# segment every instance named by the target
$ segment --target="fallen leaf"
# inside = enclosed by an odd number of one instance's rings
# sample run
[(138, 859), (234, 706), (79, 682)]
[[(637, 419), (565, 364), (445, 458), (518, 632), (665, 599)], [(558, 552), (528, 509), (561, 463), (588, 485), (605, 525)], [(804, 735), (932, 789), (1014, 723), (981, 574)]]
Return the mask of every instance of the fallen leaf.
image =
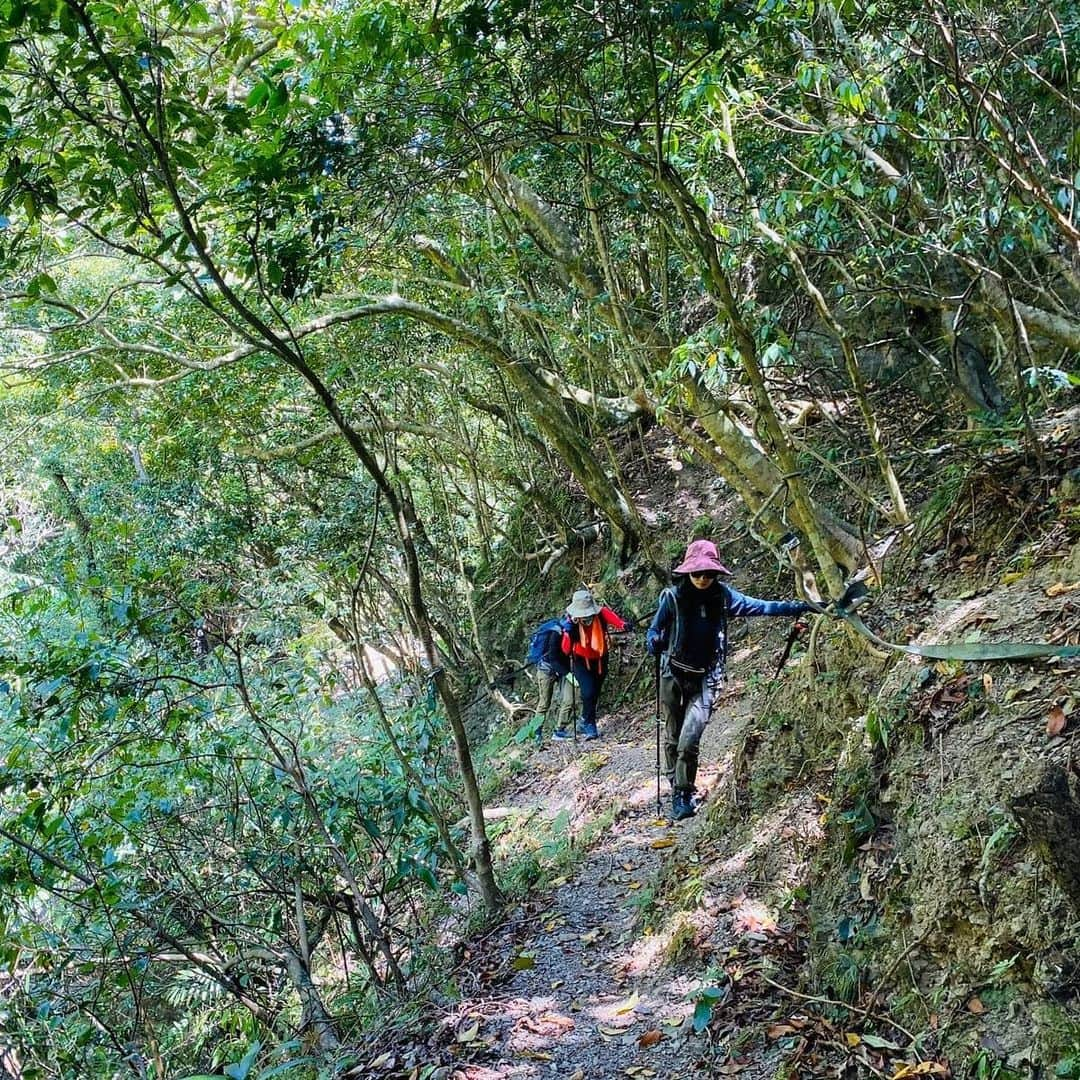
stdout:
[(1043, 680), (1037, 677), (1033, 677), (1009, 688), (1005, 693), (1004, 698), (1007, 703), (1022, 695), (1030, 693), (1034, 690), (1041, 688), (1043, 684)]
[(638, 1040), (638, 1045), (643, 1048), (648, 1048), (653, 1046), (665, 1038), (664, 1033), (658, 1029), (650, 1029), (642, 1034)]
[(934, 1061), (924, 1061), (916, 1064), (908, 1063), (897, 1063), (896, 1068), (889, 1080), (908, 1080), (913, 1077), (926, 1076), (951, 1076), (951, 1070), (946, 1064)]
[(578, 936), (581, 943), (592, 944), (598, 940), (602, 933), (602, 929), (598, 927)]
[(978, 1015), (985, 1013), (986, 1007), (977, 996), (970, 999), (967, 1003), (967, 1008), (970, 1013)]
[(665, 837), (652, 841), (650, 846), (654, 849), (666, 848), (675, 846), (676, 842), (675, 838), (671, 837)]
[(1066, 726), (1066, 716), (1063, 709), (1060, 705), (1055, 705), (1050, 711), (1046, 725), (1046, 732), (1048, 736), (1056, 736), (1062, 733)]
[(556, 1037), (574, 1029), (576, 1025), (572, 1018), (555, 1013), (547, 1012), (535, 1017), (531, 1016), (522, 1016), (515, 1026), (534, 1034), (551, 1037)]
[(777, 931), (777, 924), (775, 916), (767, 906), (759, 902), (751, 900), (744, 900), (735, 911), (733, 923), (733, 927), (737, 932), (752, 933), (771, 933)]
[(544, 1051), (528, 1050), (522, 1050), (520, 1049), (516, 1051), (516, 1056), (523, 1058), (534, 1060), (547, 1062), (553, 1060), (553, 1054)]
[(865, 1045), (875, 1049), (881, 1049), (897, 1051), (901, 1049), (896, 1043), (872, 1034), (867, 1033), (862, 1035), (862, 1041)]
[(637, 864), (630, 862), (626, 862), (621, 865), (623, 870), (627, 872), (631, 872), (637, 868)]
[(853, 1048), (861, 1044), (862, 1040), (859, 1034), (852, 1032), (847, 1032), (844, 1037), (848, 1047)]
[(783, 1023), (770, 1025), (766, 1030), (766, 1036), (770, 1039), (778, 1039), (786, 1035), (797, 1033), (798, 1029), (789, 1024)]
[(684, 1022), (684, 1017), (667, 1017), (662, 1020), (663, 1025), (673, 1028), (680, 1028)]
[(584, 1072), (580, 1067), (569, 1077), (569, 1080), (585, 1080), (585, 1076)]
[(1069, 584), (1060, 582), (1052, 584), (1044, 591), (1048, 597), (1055, 597), (1062, 594), (1073, 591), (1080, 588), (1080, 582), (1076, 582)]
[(460, 1030), (457, 1034), (456, 1038), (459, 1043), (470, 1043), (476, 1040), (480, 1027), (479, 1021), (475, 1021)]
[(860, 895), (862, 899), (868, 901), (872, 899), (873, 895), (873, 891), (868, 872), (864, 870), (861, 875), (859, 886)]
[(631, 890), (637, 890), (642, 887), (642, 883), (639, 881), (633, 881), (626, 883), (626, 887)]
[(369, 1062), (367, 1067), (370, 1069), (384, 1069), (390, 1067), (394, 1061), (394, 1056), (391, 1052), (386, 1052)]
[(670, 828), (672, 824), (670, 821), (665, 818), (658, 818), (651, 821), (651, 826), (659, 828)]
[(614, 1012), (615, 1015), (622, 1015), (634, 1011), (640, 1000), (639, 994), (635, 991), (630, 997), (615, 1007)]
[(619, 1028), (599, 1026), (598, 1030), (603, 1036), (611, 1038), (625, 1036), (629, 1031), (629, 1026)]
[(510, 966), (515, 970), (528, 970), (535, 967), (535, 956), (529, 953), (523, 952), (511, 960)]
[(550, 983), (550, 989), (557, 989), (563, 985), (564, 981), (565, 980), (560, 979), (554, 980)]

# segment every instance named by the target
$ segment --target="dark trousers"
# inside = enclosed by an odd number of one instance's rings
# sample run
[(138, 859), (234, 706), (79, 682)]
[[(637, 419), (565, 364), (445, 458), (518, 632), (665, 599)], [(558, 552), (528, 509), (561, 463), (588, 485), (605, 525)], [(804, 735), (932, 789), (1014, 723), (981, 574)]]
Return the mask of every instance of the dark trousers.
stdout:
[(604, 671), (596, 671), (586, 666), (584, 662), (576, 659), (571, 667), (571, 674), (578, 685), (572, 688), (573, 701), (576, 706), (580, 702), (580, 717), (582, 722), (595, 724), (599, 696), (605, 675)]

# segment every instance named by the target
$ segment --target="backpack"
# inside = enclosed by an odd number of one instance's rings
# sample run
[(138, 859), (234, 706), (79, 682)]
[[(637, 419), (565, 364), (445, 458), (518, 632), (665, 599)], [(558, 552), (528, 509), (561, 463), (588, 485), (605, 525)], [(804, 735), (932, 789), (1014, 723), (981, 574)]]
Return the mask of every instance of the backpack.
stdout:
[[(676, 674), (697, 678), (703, 677), (707, 673), (705, 669), (692, 666), (680, 660), (683, 643), (683, 628), (677, 593), (674, 588), (670, 587), (663, 592), (670, 596), (673, 608), (673, 622), (668, 647), (668, 665)], [(726, 595), (720, 604), (720, 627), (724, 651), (727, 644), (727, 600)]]
[(543, 622), (534, 632), (530, 638), (525, 660), (526, 666), (535, 665), (544, 660), (547, 653), (549, 635), (556, 632), (562, 635), (562, 624), (560, 619), (556, 618)]

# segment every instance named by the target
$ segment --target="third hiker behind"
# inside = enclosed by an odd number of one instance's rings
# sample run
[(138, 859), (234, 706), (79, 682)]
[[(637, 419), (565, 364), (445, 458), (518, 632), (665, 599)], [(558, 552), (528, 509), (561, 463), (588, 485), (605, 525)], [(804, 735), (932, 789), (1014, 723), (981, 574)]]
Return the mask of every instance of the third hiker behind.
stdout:
[(550, 713), (554, 712), (560, 725), (565, 722), (563, 703), (566, 690), (565, 678), (569, 673), (569, 659), (562, 649), (563, 635), (566, 629), (563, 618), (553, 618), (542, 623), (531, 636), (525, 666), (534, 668), (538, 699), (530, 729), (538, 746), (544, 746), (544, 723)]
[(660, 699), (664, 707), (666, 774), (672, 786), (672, 818), (677, 821), (694, 814), (693, 796), (702, 734), (723, 688), (727, 638), (727, 618), (734, 616), (795, 616), (811, 609), (801, 601), (767, 601), (745, 595), (719, 580), (719, 576), (732, 573), (720, 562), (715, 544), (707, 540), (696, 540), (688, 546), (683, 561), (674, 568), (675, 583), (660, 594), (658, 608), (645, 637), (648, 654), (660, 657)]

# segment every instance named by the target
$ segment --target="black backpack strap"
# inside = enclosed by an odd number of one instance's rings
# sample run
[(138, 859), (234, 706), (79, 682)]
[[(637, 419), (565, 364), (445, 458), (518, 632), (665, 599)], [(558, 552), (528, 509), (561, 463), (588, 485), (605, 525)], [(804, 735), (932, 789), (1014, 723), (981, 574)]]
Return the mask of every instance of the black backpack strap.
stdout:
[(728, 649), (728, 609), (730, 597), (726, 587), (722, 587), (721, 614), (720, 622), (723, 643), (722, 648), (723, 652), (722, 661), (726, 667), (726, 657)]

